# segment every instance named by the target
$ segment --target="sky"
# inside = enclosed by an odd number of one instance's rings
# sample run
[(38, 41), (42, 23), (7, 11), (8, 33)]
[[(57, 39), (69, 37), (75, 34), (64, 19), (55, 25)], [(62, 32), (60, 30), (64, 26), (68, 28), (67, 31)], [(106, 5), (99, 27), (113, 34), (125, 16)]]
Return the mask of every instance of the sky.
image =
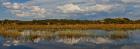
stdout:
[(140, 18), (140, 0), (0, 0), (0, 19), (6, 19), (21, 20), (25, 20), (42, 19), (70, 19), (87, 20), (95, 20), (107, 18), (125, 18), (123, 17), (135, 20), (139, 20)]

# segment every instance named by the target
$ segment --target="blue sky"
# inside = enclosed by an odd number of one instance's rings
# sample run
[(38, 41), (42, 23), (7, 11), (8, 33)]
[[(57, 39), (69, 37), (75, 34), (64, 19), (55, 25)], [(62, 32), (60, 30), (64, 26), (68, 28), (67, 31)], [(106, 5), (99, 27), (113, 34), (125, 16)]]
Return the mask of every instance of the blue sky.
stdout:
[(111, 18), (122, 17), (129, 18), (135, 20), (140, 19), (140, 0), (0, 0), (0, 19), (13, 19), (24, 20), (41, 19), (75, 19), (90, 20), (94, 20), (107, 18)]

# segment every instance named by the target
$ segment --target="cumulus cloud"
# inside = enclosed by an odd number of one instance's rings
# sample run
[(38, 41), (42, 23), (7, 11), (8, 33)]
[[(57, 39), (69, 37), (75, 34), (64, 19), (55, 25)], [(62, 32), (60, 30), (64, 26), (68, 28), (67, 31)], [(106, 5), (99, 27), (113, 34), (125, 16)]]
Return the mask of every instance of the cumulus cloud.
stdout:
[(3, 5), (13, 13), (11, 14), (15, 14), (17, 16), (22, 17), (29, 16), (36, 17), (34, 16), (44, 17), (43, 13), (44, 14), (45, 14), (47, 10), (44, 8), (42, 8), (38, 6), (25, 4), (19, 3), (14, 3), (8, 2), (4, 2)]
[(72, 4), (67, 4), (63, 6), (60, 6), (58, 7), (61, 11), (65, 13), (74, 12), (104, 12), (102, 11), (107, 12), (113, 9), (113, 5), (103, 4), (98, 4), (91, 6), (80, 7), (80, 6)]
[(10, 2), (6, 2), (2, 4), (7, 8), (15, 10), (22, 9), (22, 4), (14, 3), (13, 4)]
[(111, 5), (109, 5), (97, 4), (94, 9), (96, 10), (94, 11), (106, 11), (111, 10), (113, 6)]
[[(105, 18), (107, 16), (126, 16), (125, 13), (126, 14), (131, 14), (133, 16), (139, 16), (135, 14), (137, 12), (133, 12), (135, 11), (139, 12), (139, 10), (133, 9), (133, 7), (138, 9), (140, 8), (139, 6), (140, 0), (58, 0), (60, 1), (56, 0), (30, 0), (28, 1), (23, 3), (15, 2), (2, 2), (2, 5), (6, 7), (4, 8), (8, 8), (6, 9), (12, 12), (11, 13), (16, 15), (17, 16), (24, 17), (26, 16), (28, 18), (27, 16), (33, 17), (52, 18), (75, 18), (73, 19), (82, 18), (79, 16), (83, 15), (81, 16), (85, 15), (89, 15), (90, 17), (90, 19), (95, 17), (99, 17), (103, 18), (103, 17)], [(128, 17), (130, 16), (127, 15), (127, 16)], [(133, 4), (136, 3), (138, 4)], [(131, 13), (132, 11), (133, 13)], [(138, 6), (135, 6), (136, 5)]]
[(43, 8), (38, 7), (40, 6), (32, 6), (32, 7), (31, 11), (35, 13), (42, 14), (43, 14), (47, 11)]
[(112, 5), (101, 4), (97, 4), (94, 6), (90, 6), (85, 9), (89, 11), (99, 12), (103, 11), (107, 12), (111, 10), (113, 7)]
[(83, 11), (78, 5), (70, 4), (65, 4), (67, 5), (59, 6), (58, 7), (61, 11), (62, 9), (62, 12), (66, 13), (79, 11)]

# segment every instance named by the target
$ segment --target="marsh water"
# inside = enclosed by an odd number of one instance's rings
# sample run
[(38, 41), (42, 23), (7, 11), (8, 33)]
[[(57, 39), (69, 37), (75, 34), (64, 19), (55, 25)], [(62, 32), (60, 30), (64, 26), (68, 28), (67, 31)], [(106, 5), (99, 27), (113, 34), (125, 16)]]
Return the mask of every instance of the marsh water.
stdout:
[(17, 30), (7, 30), (7, 32), (11, 32), (12, 33), (4, 34), (6, 33), (1, 33), (0, 36), (0, 49), (140, 49), (140, 31), (139, 29), (131, 30), (97, 30), (93, 29), (81, 30), (65, 29), (61, 30), (54, 30), (56, 29), (50, 30), (31, 30), (27, 29), (29, 30), (19, 30), (18, 29), (18, 34), (12, 34), (16, 32), (17, 32)]

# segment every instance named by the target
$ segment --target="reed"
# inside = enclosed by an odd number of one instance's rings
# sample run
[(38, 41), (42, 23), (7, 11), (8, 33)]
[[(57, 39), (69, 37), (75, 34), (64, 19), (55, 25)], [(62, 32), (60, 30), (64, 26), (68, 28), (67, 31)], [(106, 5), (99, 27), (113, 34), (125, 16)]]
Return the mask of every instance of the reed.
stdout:
[(125, 39), (129, 37), (128, 33), (124, 31), (114, 31), (110, 34), (110, 38), (113, 39)]
[(0, 25), (1, 26), (0, 29), (4, 29), (2, 28), (7, 29), (15, 29), (19, 30), (28, 29), (35, 29), (33, 30), (38, 29), (103, 29), (107, 30), (114, 29), (140, 29), (140, 24), (79, 24), (75, 25)]
[(17, 31), (11, 31), (1, 30), (0, 32), (0, 36), (7, 37), (11, 37), (16, 38), (22, 35), (21, 34), (21, 33)]
[(57, 34), (56, 35), (61, 38), (77, 38), (84, 37), (88, 37), (90, 35), (88, 33), (80, 31), (62, 31)]

